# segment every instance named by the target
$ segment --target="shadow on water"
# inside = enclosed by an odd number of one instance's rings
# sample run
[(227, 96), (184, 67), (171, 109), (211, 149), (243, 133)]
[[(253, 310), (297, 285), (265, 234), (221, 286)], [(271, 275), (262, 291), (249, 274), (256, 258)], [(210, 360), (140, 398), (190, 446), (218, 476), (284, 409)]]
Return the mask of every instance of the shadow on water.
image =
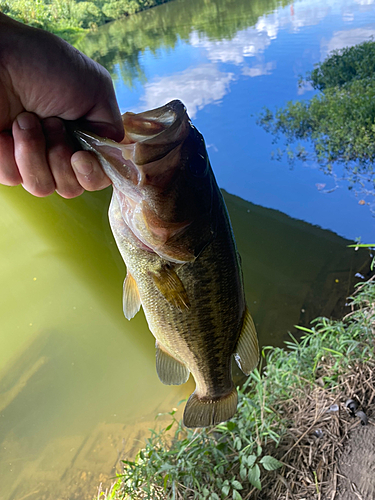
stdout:
[(368, 251), (356, 251), (347, 247), (351, 242), (330, 231), (290, 217), (279, 211), (265, 208), (224, 192), (224, 196), (230, 215), (239, 251), (241, 255), (247, 301), (256, 323), (261, 344), (282, 346), (290, 331), (298, 335), (298, 331), (293, 331), (293, 325), (308, 326), (311, 320), (319, 316), (338, 317), (343, 314), (346, 298), (352, 293), (354, 286), (361, 279), (354, 277), (357, 273), (369, 277), (370, 269)]
[[(3, 275), (0, 380), (0, 460), (1, 500), (19, 499), (35, 490), (35, 498), (56, 498), (58, 484), (62, 491), (59, 498), (91, 498), (97, 484), (109, 477), (121, 450), (127, 457), (132, 455), (149, 427), (153, 426), (155, 413), (168, 411), (192, 391), (192, 383), (179, 387), (163, 386), (157, 379), (154, 364), (154, 343), (142, 313), (129, 323), (123, 318), (121, 307), (122, 284), (125, 269), (112, 237), (106, 216), (111, 190), (90, 194), (68, 201), (54, 195), (45, 199), (34, 198), (20, 188), (1, 188), (1, 230), (0, 251), (4, 258), (1, 270)], [(346, 296), (352, 291), (356, 272), (367, 273), (369, 265), (368, 252), (347, 249), (348, 241), (330, 232), (289, 217), (279, 212), (261, 207), (224, 192), (242, 260), (247, 299), (258, 329), (261, 344), (280, 345), (295, 323), (305, 324), (318, 314), (330, 315), (340, 312)]]

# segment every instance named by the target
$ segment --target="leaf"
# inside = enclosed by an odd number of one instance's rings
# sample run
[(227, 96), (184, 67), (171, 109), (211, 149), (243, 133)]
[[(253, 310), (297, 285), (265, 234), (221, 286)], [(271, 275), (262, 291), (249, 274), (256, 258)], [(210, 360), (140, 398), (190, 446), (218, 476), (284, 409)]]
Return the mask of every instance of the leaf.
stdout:
[(236, 488), (234, 489), (239, 490), (243, 489), (243, 487), (241, 483), (237, 480), (233, 480), (232, 483), (233, 488)]
[(294, 325), (295, 328), (305, 332), (313, 334), (314, 332), (314, 331), (305, 327), (300, 326), (298, 325)]
[(224, 484), (221, 490), (222, 492), (226, 497), (228, 495), (230, 490), (230, 486), (229, 484), (225, 484), (225, 486)]
[(240, 476), (242, 480), (245, 480), (247, 476), (247, 468), (243, 465), (241, 465), (240, 470)]
[(163, 488), (164, 486), (164, 491), (166, 491), (169, 478), (169, 474), (166, 474), (164, 478), (164, 483)]
[(268, 455), (261, 458), (260, 462), (266, 470), (270, 471), (275, 470), (282, 467), (283, 464), (279, 461), (273, 457)]
[(234, 447), (238, 450), (236, 451), (240, 451), (242, 447), (242, 442), (240, 438), (238, 437), (237, 436), (234, 442)]
[(254, 465), (257, 459), (257, 456), (255, 455), (249, 455), (247, 458), (247, 463), (250, 469), (251, 468), (254, 466)]
[(258, 465), (256, 464), (253, 468), (249, 470), (248, 477), (250, 483), (255, 487), (260, 490), (261, 490), (260, 473), (260, 469)]
[(226, 424), (226, 426), (229, 432), (233, 431), (235, 429), (236, 425), (234, 422), (230, 421), (229, 420)]
[(233, 497), (232, 495), (233, 500), (242, 500), (242, 496), (241, 495), (237, 490), (233, 490)]
[(220, 498), (216, 493), (212, 493), (210, 497), (210, 500), (220, 500)]

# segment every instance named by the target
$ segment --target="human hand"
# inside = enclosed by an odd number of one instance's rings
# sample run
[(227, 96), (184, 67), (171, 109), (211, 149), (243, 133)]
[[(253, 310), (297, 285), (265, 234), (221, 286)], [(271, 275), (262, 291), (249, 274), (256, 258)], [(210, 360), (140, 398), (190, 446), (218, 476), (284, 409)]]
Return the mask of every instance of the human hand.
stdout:
[(76, 149), (66, 128), (68, 121), (99, 135), (119, 141), (123, 138), (123, 127), (110, 76), (104, 68), (84, 55), (64, 41), (49, 33), (29, 27), (15, 21), (0, 13), (0, 183), (10, 186), (22, 184), (25, 189), (35, 196), (47, 196), (56, 191), (65, 198), (74, 198), (86, 190), (91, 191), (101, 189), (111, 184), (93, 153)]

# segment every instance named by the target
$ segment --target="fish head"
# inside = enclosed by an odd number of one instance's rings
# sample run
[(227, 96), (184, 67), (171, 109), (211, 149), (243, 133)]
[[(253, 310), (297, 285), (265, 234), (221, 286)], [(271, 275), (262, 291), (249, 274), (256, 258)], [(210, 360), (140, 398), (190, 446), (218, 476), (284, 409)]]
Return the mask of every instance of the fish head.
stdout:
[(216, 184), (209, 161), (203, 137), (191, 122), (181, 101), (175, 100), (162, 107), (137, 114), (128, 112), (122, 116), (125, 134), (123, 142), (119, 143), (76, 129), (75, 134), (84, 148), (95, 152), (107, 176), (111, 179), (123, 220), (139, 241), (148, 249), (173, 262), (185, 262), (194, 260), (202, 249), (207, 245), (214, 232), (214, 224), (212, 207)]

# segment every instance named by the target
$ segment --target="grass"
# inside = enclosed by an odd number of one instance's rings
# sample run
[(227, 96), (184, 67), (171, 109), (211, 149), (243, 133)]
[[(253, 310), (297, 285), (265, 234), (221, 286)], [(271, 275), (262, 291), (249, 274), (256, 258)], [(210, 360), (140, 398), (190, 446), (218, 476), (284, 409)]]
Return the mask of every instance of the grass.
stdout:
[[(375, 394), (375, 371), (372, 364), (375, 333), (375, 283), (373, 279), (359, 285), (349, 303), (350, 311), (340, 322), (319, 317), (310, 328), (298, 327), (304, 334), (299, 342), (293, 336), (287, 344), (287, 350), (273, 347), (264, 347), (262, 355), (264, 368), (260, 371), (255, 370), (239, 390), (238, 412), (232, 420), (208, 429), (188, 430), (175, 417), (175, 409), (169, 413), (170, 423), (159, 431), (153, 430), (144, 447), (133, 461), (123, 460), (124, 469), (110, 492), (98, 492), (99, 500), (127, 500), (131, 499), (176, 500), (180, 499), (235, 500), (287, 498), (290, 490), (300, 498), (325, 498), (336, 470), (337, 446), (351, 424), (350, 418), (345, 411), (343, 400), (360, 393), (364, 405), (369, 384), (373, 376), (373, 389)], [(319, 433), (325, 434), (324, 447), (319, 445)], [(326, 465), (323, 471), (318, 466), (323, 457)], [(332, 416), (341, 411), (340, 422)]]

